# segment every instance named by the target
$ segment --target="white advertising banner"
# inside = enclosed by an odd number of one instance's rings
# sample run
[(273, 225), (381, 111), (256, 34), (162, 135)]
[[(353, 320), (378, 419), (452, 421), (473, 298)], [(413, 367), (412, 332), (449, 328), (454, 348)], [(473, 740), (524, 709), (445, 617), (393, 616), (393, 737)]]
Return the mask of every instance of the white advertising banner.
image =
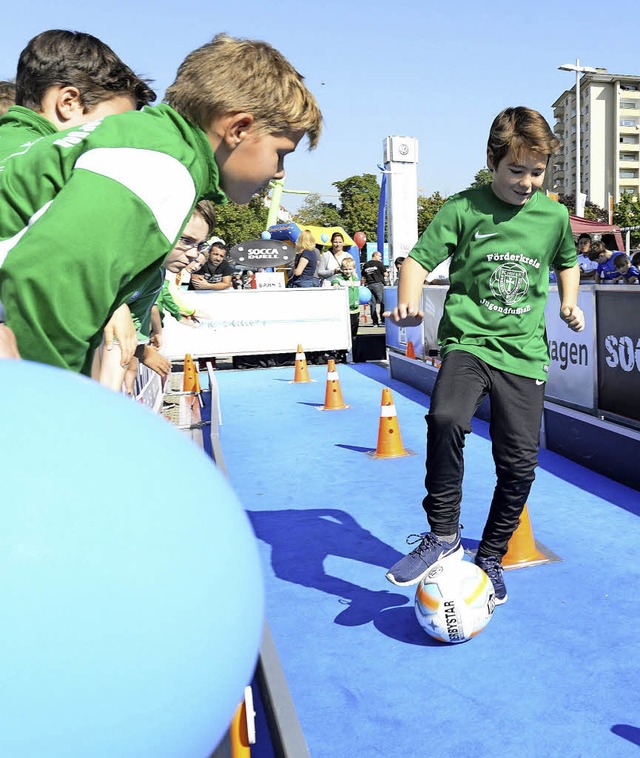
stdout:
[(550, 357), (549, 373), (545, 393), (546, 399), (555, 400), (592, 411), (596, 408), (597, 368), (595, 294), (593, 286), (581, 285), (578, 300), (578, 304), (585, 314), (585, 329), (578, 333), (571, 331), (559, 316), (559, 300), (556, 285), (551, 285), (545, 313)]
[(164, 339), (163, 352), (171, 359), (181, 359), (187, 353), (195, 357), (257, 355), (263, 354), (294, 353), (300, 343), (305, 351), (348, 350), (351, 346), (347, 289), (301, 288), (282, 289), (230, 290), (215, 292), (188, 291), (186, 299), (203, 315), (197, 327), (184, 326), (168, 315), (165, 319), (163, 333)]

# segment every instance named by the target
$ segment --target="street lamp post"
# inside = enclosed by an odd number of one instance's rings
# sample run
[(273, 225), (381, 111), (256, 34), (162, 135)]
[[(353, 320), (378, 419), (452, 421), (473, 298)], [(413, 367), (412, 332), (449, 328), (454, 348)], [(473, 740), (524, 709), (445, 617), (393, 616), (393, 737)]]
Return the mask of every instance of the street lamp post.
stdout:
[(564, 64), (558, 67), (559, 70), (570, 71), (574, 71), (576, 76), (576, 83), (575, 87), (576, 91), (575, 97), (576, 107), (576, 156), (575, 179), (575, 206), (576, 215), (579, 215), (578, 210), (580, 199), (581, 190), (580, 171), (581, 160), (580, 115), (580, 73), (598, 73), (596, 68), (585, 66), (580, 66), (580, 62), (578, 58), (575, 64)]

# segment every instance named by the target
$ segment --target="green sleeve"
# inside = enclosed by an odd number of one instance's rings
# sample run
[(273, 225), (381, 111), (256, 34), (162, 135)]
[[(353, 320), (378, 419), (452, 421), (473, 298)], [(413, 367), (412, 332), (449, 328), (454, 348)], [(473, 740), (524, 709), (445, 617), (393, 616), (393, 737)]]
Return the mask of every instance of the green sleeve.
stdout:
[(170, 313), (176, 320), (181, 321), (181, 309), (174, 299), (169, 289), (169, 282), (165, 279), (162, 288), (159, 299), (161, 301), (160, 305), (164, 315), (164, 310)]
[(566, 222), (564, 226), (562, 237), (559, 247), (551, 264), (557, 269), (571, 268), (577, 264), (577, 253), (569, 218), (568, 214), (565, 210), (566, 218)]
[(461, 231), (459, 203), (452, 199), (446, 202), (436, 214), (408, 255), (413, 258), (426, 270), (431, 271), (454, 253), (458, 245)]
[(122, 184), (100, 175), (79, 169), (75, 171), (45, 212), (24, 234), (8, 255), (0, 271), (0, 294), (5, 310), (7, 323), (15, 332), (20, 351), (24, 358), (76, 371), (82, 371), (91, 348), (99, 339), (102, 329), (114, 310), (127, 300), (157, 269), (173, 245), (159, 230), (148, 206)]

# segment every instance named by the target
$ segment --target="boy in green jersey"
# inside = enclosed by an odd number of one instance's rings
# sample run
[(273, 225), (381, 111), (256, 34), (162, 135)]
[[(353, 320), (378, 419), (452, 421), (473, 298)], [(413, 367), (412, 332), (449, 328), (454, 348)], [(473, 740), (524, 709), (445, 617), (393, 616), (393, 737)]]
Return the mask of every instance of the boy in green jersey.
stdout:
[(273, 179), (284, 177), (284, 161), (306, 133), (310, 148), (317, 146), (322, 120), (317, 103), (292, 65), (268, 43), (233, 38), (223, 33), (190, 54), (180, 66), (175, 82), (167, 89), (165, 104), (94, 121), (41, 139), (17, 155), (0, 162), (0, 300), (24, 358), (89, 374), (92, 353), (111, 314), (145, 284), (173, 249), (198, 200), (245, 203)]
[(22, 151), (32, 142), (44, 136), (106, 116), (142, 107), (156, 99), (155, 93), (103, 42), (90, 34), (64, 30), (48, 30), (32, 38), (21, 53), (18, 61), (15, 88), (15, 101), (0, 120), (0, 160)]
[(386, 577), (397, 586), (417, 584), (435, 562), (463, 557), (459, 524), (463, 471), (463, 450), (472, 417), (485, 395), (491, 400), (490, 435), (498, 480), (475, 561), (493, 580), (497, 605), (507, 600), (501, 561), (527, 499), (534, 478), (549, 356), (546, 343), (544, 310), (547, 298), (550, 264), (556, 269), (560, 304), (560, 316), (574, 332), (584, 329), (584, 315), (577, 305), (579, 270), (567, 209), (539, 192), (550, 156), (557, 150), (558, 142), (544, 118), (532, 109), (519, 107), (503, 110), (492, 123), (487, 148), (487, 164), (494, 177), (490, 185), (456, 194), (443, 205), (403, 263), (397, 306), (388, 316), (398, 325), (418, 325), (424, 317), (418, 306), (425, 277), (441, 262), (451, 256), (450, 283), (438, 336), (443, 359), (427, 416), (426, 496), (422, 504), (432, 531), (414, 536), (418, 546), (389, 570)]

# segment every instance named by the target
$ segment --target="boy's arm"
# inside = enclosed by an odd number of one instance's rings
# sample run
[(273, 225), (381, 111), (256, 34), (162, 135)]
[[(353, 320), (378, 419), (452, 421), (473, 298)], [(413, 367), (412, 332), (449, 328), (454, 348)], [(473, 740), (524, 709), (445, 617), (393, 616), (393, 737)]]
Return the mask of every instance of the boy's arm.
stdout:
[(232, 286), (232, 275), (223, 276), (221, 282), (211, 283), (206, 281), (203, 276), (194, 274), (191, 277), (191, 282), (195, 290), (225, 290)]
[(393, 323), (400, 326), (414, 326), (421, 323), (424, 315), (419, 306), (425, 279), (429, 272), (424, 268), (413, 258), (407, 257), (402, 266), (398, 291), (398, 304), (392, 311), (383, 313), (385, 318), (390, 318)]
[(136, 327), (133, 321), (130, 310), (127, 304), (123, 304), (114, 312), (104, 329), (104, 347), (107, 352), (111, 351), (114, 345), (114, 340), (119, 345), (120, 353), (119, 361), (121, 366), (126, 367), (133, 357), (137, 344), (137, 336)]
[(558, 292), (560, 300), (560, 318), (574, 331), (578, 332), (584, 330), (585, 320), (584, 314), (577, 304), (580, 279), (580, 270), (577, 264), (569, 268), (559, 268), (556, 273), (557, 279)]

